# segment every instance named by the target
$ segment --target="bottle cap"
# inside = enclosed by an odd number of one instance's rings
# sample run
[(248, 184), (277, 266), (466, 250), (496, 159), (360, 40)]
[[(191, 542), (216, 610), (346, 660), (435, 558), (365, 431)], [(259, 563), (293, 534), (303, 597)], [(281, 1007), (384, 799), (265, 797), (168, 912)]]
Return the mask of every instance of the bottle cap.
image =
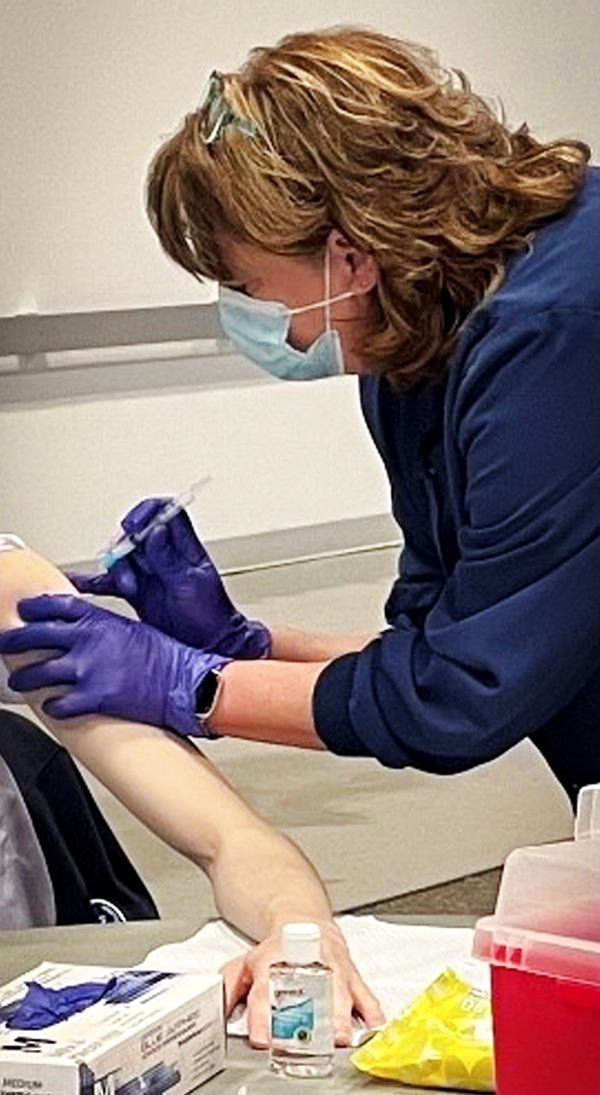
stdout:
[(317, 925), (306, 923), (291, 923), (283, 926), (282, 937), (283, 959), (290, 964), (305, 965), (320, 961), (320, 930)]

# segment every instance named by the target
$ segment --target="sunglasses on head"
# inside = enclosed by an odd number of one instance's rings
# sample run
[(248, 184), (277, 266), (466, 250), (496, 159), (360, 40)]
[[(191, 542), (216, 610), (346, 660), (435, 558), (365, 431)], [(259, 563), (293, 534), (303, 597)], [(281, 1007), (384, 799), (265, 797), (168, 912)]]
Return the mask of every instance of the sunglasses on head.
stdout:
[(233, 127), (245, 135), (253, 138), (259, 135), (259, 128), (252, 120), (239, 117), (227, 102), (225, 98), (225, 80), (223, 74), (215, 70), (209, 76), (208, 88), (199, 108), (201, 120), (201, 135), (205, 145), (210, 145), (216, 142), (227, 127)]

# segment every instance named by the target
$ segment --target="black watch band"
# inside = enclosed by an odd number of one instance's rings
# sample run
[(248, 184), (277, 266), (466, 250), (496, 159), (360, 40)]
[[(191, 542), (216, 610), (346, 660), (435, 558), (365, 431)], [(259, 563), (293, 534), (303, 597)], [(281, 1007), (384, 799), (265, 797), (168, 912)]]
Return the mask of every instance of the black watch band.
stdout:
[(196, 688), (195, 693), (195, 714), (200, 724), (204, 725), (213, 713), (217, 702), (222, 685), (222, 680), (221, 673), (217, 670), (211, 669), (204, 676)]

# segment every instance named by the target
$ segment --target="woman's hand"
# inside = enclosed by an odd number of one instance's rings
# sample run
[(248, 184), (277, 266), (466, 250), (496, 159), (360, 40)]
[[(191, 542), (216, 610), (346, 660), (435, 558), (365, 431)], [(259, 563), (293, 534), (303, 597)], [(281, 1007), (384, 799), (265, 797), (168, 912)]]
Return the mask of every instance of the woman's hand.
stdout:
[(43, 701), (42, 708), (47, 715), (57, 720), (100, 714), (167, 728), (183, 735), (201, 736), (207, 731), (195, 716), (196, 690), (207, 674), (228, 664), (229, 658), (191, 648), (147, 625), (97, 607), (76, 596), (61, 594), (22, 599), (18, 606), (24, 626), (0, 634), (0, 653), (10, 655), (42, 651), (47, 653), (47, 659), (18, 667), (11, 673), (8, 683), (13, 690), (26, 693), (58, 687), (62, 692)]
[[(334, 921), (320, 923), (322, 962), (333, 970), (334, 1004), (334, 1030), (336, 1046), (348, 1046), (352, 1044), (352, 1015), (357, 1014), (369, 1029), (380, 1025), (386, 1020), (376, 998), (364, 982), (352, 960), (345, 939)], [(247, 953), (228, 962), (221, 971), (224, 978), (227, 1013), (231, 1013), (237, 1002), (247, 999), (248, 1040), (256, 1048), (264, 1048), (268, 1045), (270, 1016), (268, 979), (270, 965), (282, 959), (281, 933), (278, 929)]]
[[(222, 653), (232, 658), (253, 659), (269, 656), (270, 633), (264, 624), (247, 618), (234, 606), (208, 553), (196, 534), (188, 514), (183, 510), (166, 523), (155, 527), (130, 554), (115, 563), (108, 572), (97, 575), (69, 574), (70, 578), (80, 593), (121, 597), (129, 603), (141, 620), (189, 646)], [(160, 511), (167, 499), (151, 498), (138, 503), (123, 519), (122, 528), (127, 535), (140, 534)]]

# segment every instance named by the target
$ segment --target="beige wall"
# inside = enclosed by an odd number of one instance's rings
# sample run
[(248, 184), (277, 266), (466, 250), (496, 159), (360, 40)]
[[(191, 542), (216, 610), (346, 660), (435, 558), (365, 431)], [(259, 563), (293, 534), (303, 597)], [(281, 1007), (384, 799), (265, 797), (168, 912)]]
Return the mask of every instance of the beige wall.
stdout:
[[(487, 0), (382, 0), (368, 5), (362, 0), (228, 0), (1, 0), (0, 225), (4, 256), (0, 265), (0, 316), (30, 311), (57, 312), (189, 302), (203, 299), (199, 288), (163, 258), (143, 217), (142, 184), (147, 162), (160, 141), (197, 101), (211, 67), (235, 67), (252, 45), (271, 42), (286, 31), (353, 20), (432, 45), (447, 63), (464, 68), (482, 94), (503, 99), (510, 122), (526, 120), (542, 136), (574, 134), (599, 147), (597, 59), (600, 15), (596, 0), (505, 0), (503, 4)], [(36, 400), (25, 394), (21, 403), (3, 404), (0, 376), (0, 510), (4, 526), (16, 529), (60, 562), (91, 556), (122, 510), (144, 494), (178, 490), (205, 470), (213, 475), (195, 510), (204, 535), (212, 539), (378, 513), (387, 508), (387, 491), (377, 459), (363, 433), (353, 380), (302, 386), (245, 382), (195, 390), (153, 390), (155, 371), (149, 370), (146, 394), (111, 393), (112, 370), (107, 370), (105, 390), (89, 398)]]
[(91, 558), (112, 531), (117, 517), (141, 496), (176, 493), (203, 474), (211, 474), (211, 482), (200, 491), (192, 512), (202, 536), (212, 540), (362, 516), (387, 510), (387, 489), (382, 471), (356, 410), (356, 388), (350, 377), (308, 385), (287, 385), (276, 381), (216, 390), (100, 399), (41, 407), (14, 407), (0, 415), (0, 448), (7, 453), (12, 474), (0, 476), (0, 511), (5, 528), (14, 529), (40, 551), (63, 563)]

